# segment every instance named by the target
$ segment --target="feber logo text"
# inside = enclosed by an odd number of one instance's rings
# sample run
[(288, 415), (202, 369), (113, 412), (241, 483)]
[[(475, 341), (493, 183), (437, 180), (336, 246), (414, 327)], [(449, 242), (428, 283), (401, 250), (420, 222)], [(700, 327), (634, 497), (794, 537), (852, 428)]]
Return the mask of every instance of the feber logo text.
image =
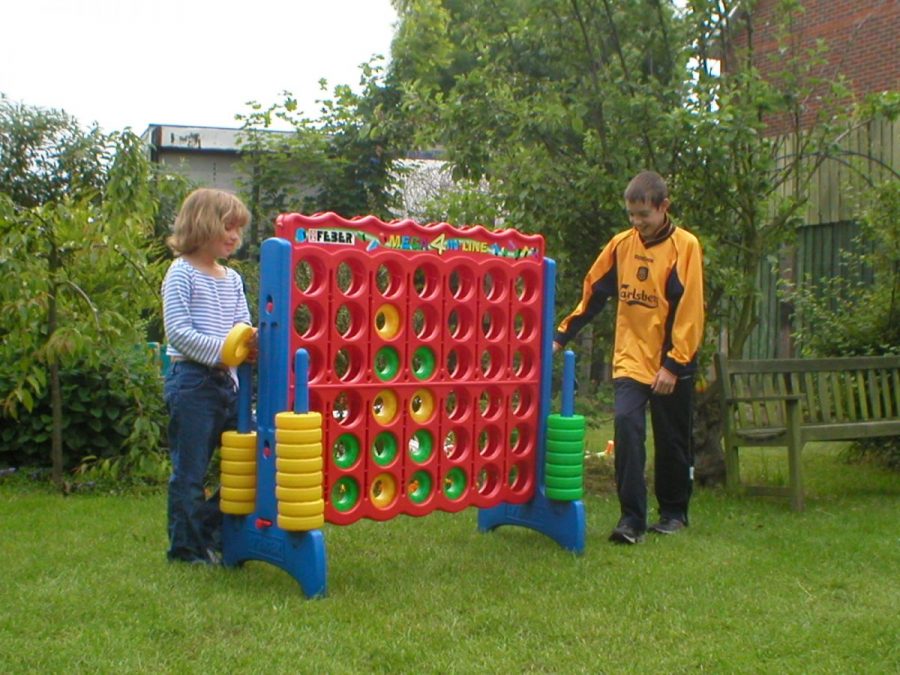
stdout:
[(304, 242), (324, 244), (349, 245), (354, 245), (356, 241), (356, 233), (350, 230), (336, 229), (310, 229), (308, 230), (298, 230), (296, 234), (296, 240), (299, 242)]

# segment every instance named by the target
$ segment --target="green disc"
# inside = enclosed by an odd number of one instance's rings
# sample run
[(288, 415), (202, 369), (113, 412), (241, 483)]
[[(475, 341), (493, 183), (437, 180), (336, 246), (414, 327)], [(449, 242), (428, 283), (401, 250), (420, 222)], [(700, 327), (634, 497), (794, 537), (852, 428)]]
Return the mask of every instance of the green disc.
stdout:
[(360, 453), (360, 445), (359, 441), (355, 435), (346, 432), (338, 437), (332, 447), (332, 455), (334, 464), (343, 469), (349, 468), (355, 464), (359, 457)]
[(575, 466), (583, 466), (584, 457), (583, 454), (577, 453), (559, 453), (547, 452), (545, 458), (547, 464)]
[(422, 463), (426, 461), (431, 457), (434, 445), (433, 437), (430, 431), (424, 429), (420, 429), (413, 434), (409, 442), (408, 447), (410, 457), (417, 463)]
[(552, 452), (565, 453), (573, 453), (584, 454), (584, 445), (583, 441), (573, 441), (547, 440), (547, 450)]
[(359, 499), (360, 492), (358, 484), (352, 477), (344, 476), (335, 483), (331, 491), (331, 497), (330, 501), (337, 511), (344, 512), (351, 510), (357, 503)]
[(397, 457), (398, 451), (398, 444), (396, 438), (393, 433), (385, 431), (378, 434), (375, 438), (372, 447), (372, 456), (375, 462), (381, 466), (385, 466), (391, 463)]
[(548, 440), (559, 441), (565, 441), (570, 442), (572, 441), (583, 442), (585, 435), (584, 430), (564, 429), (556, 429), (548, 426), (547, 435)]
[(583, 484), (583, 480), (581, 476), (571, 477), (555, 477), (547, 476), (545, 480), (546, 486), (549, 489), (560, 489), (564, 490), (571, 489), (581, 489)]
[(425, 501), (430, 495), (432, 491), (432, 479), (428, 472), (421, 470), (415, 472), (407, 489), (409, 498), (414, 503), (419, 504)]
[(382, 348), (376, 353), (374, 361), (374, 370), (379, 379), (383, 381), (389, 381), (395, 378), (399, 370), (400, 359), (397, 351), (392, 347), (387, 346)]
[(546, 495), (549, 499), (560, 501), (573, 501), (582, 498), (583, 494), (583, 489), (555, 489), (547, 488)]
[(547, 463), (546, 466), (546, 476), (548, 477), (552, 476), (561, 478), (578, 476), (580, 478), (583, 474), (583, 468), (581, 464), (564, 465)]
[(547, 419), (548, 428), (567, 430), (585, 430), (585, 418), (581, 415), (575, 415), (567, 417), (557, 414), (550, 414)]
[(411, 364), (411, 369), (415, 377), (420, 380), (426, 380), (434, 374), (436, 362), (434, 353), (428, 346), (421, 346), (414, 351)]
[(465, 472), (460, 467), (454, 467), (446, 474), (443, 483), (443, 491), (446, 497), (452, 500), (459, 499), (465, 492), (467, 480)]

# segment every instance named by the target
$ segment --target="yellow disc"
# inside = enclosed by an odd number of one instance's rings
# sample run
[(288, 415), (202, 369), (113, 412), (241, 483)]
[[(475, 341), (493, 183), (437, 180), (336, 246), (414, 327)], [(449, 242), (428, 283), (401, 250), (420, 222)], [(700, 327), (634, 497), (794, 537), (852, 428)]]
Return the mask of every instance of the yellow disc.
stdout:
[(304, 473), (290, 473), (276, 472), (276, 484), (279, 487), (296, 488), (305, 488), (323, 485), (323, 471), (314, 471)]
[(389, 340), (398, 334), (400, 327), (400, 316), (396, 307), (390, 304), (385, 304), (378, 308), (375, 315), (375, 327), (376, 331), (381, 338), (385, 340)]
[(288, 502), (310, 502), (322, 499), (323, 493), (321, 484), (313, 487), (292, 488), (277, 486), (275, 492), (277, 500)]
[(220, 482), (223, 487), (240, 488), (254, 488), (256, 485), (256, 474), (250, 474), (246, 475), (230, 474), (220, 474)]
[(303, 531), (317, 529), (322, 527), (324, 523), (324, 514), (305, 517), (292, 517), (278, 514), (277, 519), (278, 527), (286, 531)]
[(300, 413), (286, 412), (276, 413), (275, 420), (276, 429), (297, 430), (304, 430), (321, 429), (322, 425), (322, 418), (321, 413), (317, 412)]
[(297, 430), (287, 429), (276, 429), (276, 443), (295, 444), (300, 445), (314, 443), (321, 443), (322, 439), (322, 429), (320, 427), (313, 429), (301, 429)]
[(375, 477), (370, 486), (369, 491), (369, 498), (373, 505), (379, 508), (387, 508), (392, 504), (397, 493), (397, 486), (395, 478), (390, 473), (382, 473)]
[(246, 324), (236, 324), (229, 332), (223, 345), (221, 358), (222, 362), (231, 367), (239, 366), (246, 359), (249, 354), (251, 340), (255, 330), (250, 326)]
[(239, 502), (248, 501), (252, 502), (255, 501), (256, 495), (256, 488), (239, 488), (222, 486), (220, 489), (220, 494), (221, 500)]
[(221, 448), (221, 458), (224, 460), (232, 460), (242, 462), (255, 462), (256, 458), (256, 448), (254, 447), (239, 448), (223, 445)]
[(220, 465), (221, 474), (256, 475), (256, 461), (241, 461), (227, 460), (223, 459)]
[(253, 501), (245, 502), (235, 502), (224, 500), (220, 500), (220, 512), (231, 515), (247, 515), (254, 512), (255, 504)]
[(256, 439), (257, 437), (255, 432), (243, 434), (236, 431), (226, 431), (222, 434), (221, 445), (236, 448), (256, 448), (257, 444)]
[(278, 514), (294, 517), (307, 517), (319, 515), (324, 513), (324, 499), (318, 499), (318, 500), (306, 502), (294, 502), (278, 501)]
[(276, 467), (277, 471), (285, 473), (307, 473), (321, 471), (323, 467), (323, 458), (320, 456), (315, 458), (295, 459), (289, 459), (276, 457)]
[(430, 419), (434, 410), (434, 398), (431, 392), (426, 389), (419, 389), (414, 392), (413, 396), (410, 400), (409, 408), (411, 417), (419, 424), (423, 424)]
[(389, 424), (396, 417), (398, 406), (397, 397), (393, 390), (385, 389), (378, 393), (372, 403), (372, 411), (375, 418), (380, 424), (385, 425)]
[(323, 455), (322, 443), (313, 443), (302, 445), (282, 444), (280, 443), (276, 445), (275, 451), (276, 457), (288, 459), (306, 459), (320, 457)]

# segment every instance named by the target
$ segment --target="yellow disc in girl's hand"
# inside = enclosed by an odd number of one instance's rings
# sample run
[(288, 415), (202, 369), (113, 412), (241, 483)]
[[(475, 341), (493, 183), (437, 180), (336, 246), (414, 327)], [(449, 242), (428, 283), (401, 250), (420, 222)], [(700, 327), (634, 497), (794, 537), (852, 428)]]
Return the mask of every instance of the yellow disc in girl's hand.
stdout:
[(230, 367), (235, 367), (239, 365), (246, 359), (249, 354), (250, 349), (249, 345), (254, 332), (253, 328), (246, 324), (236, 324), (229, 332), (223, 345), (221, 359), (224, 364)]

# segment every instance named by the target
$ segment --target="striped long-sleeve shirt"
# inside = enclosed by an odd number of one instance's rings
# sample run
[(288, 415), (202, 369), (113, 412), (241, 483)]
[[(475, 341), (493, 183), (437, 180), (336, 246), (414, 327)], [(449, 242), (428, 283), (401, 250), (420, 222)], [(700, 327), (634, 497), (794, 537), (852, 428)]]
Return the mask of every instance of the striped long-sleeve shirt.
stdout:
[(554, 339), (563, 346), (603, 308), (608, 298), (617, 297), (616, 326), (612, 377), (628, 377), (650, 385), (661, 365), (677, 376), (687, 375), (696, 369), (696, 358), (704, 333), (704, 307), (702, 253), (697, 237), (679, 227), (672, 227), (667, 236), (646, 246), (635, 228), (619, 233), (604, 248), (585, 277), (581, 301), (572, 313), (562, 320)]
[(220, 361), (223, 344), (231, 328), (239, 323), (251, 324), (251, 320), (241, 277), (237, 272), (230, 268), (226, 268), (226, 275), (221, 278), (212, 276), (197, 269), (184, 259), (178, 257), (172, 263), (162, 284), (163, 314), (168, 356), (179, 356), (208, 365), (214, 365)]

